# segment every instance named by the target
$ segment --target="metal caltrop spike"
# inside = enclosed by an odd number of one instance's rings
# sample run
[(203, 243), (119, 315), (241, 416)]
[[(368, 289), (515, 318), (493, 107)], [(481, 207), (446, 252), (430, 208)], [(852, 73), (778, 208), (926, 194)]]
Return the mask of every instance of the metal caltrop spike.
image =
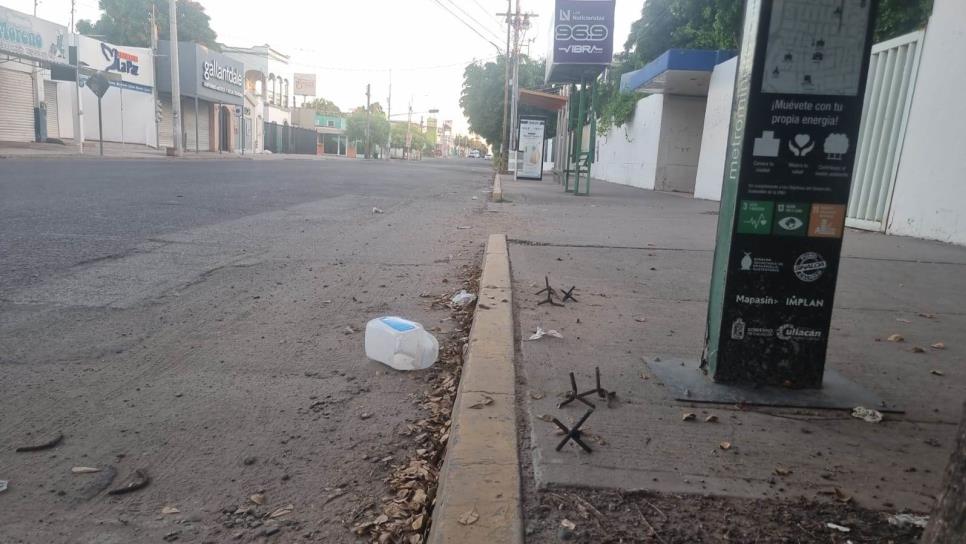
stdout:
[(582, 435), (580, 428), (595, 410), (589, 409), (582, 417), (572, 428), (569, 428), (557, 419), (553, 418), (553, 423), (557, 425), (566, 435), (562, 441), (558, 445), (554, 450), (559, 451), (571, 440), (588, 453), (592, 453), (593, 450), (581, 439)]
[(593, 409), (597, 407), (593, 404), (585, 399), (580, 395), (577, 387), (574, 373), (570, 371), (569, 376), (571, 384), (571, 391), (567, 393), (567, 398), (558, 404), (558, 409), (563, 407), (575, 401), (579, 401)]

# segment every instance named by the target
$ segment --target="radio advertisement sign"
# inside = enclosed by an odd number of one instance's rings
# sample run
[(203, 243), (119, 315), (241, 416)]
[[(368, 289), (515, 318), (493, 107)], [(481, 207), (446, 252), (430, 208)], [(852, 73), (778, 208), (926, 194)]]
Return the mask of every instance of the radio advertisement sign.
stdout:
[(557, 0), (554, 13), (553, 42), (553, 62), (559, 64), (610, 64), (613, 54), (613, 35), (615, 4), (614, 0)]
[(875, 0), (749, 0), (746, 5), (744, 41), (739, 61), (709, 306), (707, 344), (703, 362), (717, 382), (747, 382), (797, 388), (821, 388), (838, 268), (870, 54)]

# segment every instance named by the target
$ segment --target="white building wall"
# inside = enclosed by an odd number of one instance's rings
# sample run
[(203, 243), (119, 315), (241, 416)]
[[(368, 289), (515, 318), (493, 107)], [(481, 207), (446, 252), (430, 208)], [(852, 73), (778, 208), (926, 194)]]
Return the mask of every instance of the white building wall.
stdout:
[(597, 160), (592, 166), (592, 177), (606, 181), (648, 189), (654, 189), (658, 162), (659, 142), (661, 135), (661, 123), (664, 101), (664, 95), (650, 95), (637, 102), (634, 118), (629, 124), (611, 128), (606, 135), (598, 137)]
[(735, 57), (716, 66), (711, 77), (698, 165), (694, 193), (695, 198), (720, 201), (727, 151), (728, 134), (731, 118), (735, 79), (738, 59)]
[(58, 116), (58, 121), (61, 139), (73, 139), (74, 124), (75, 110), (74, 112), (76, 85), (72, 82), (68, 82), (58, 81), (57, 86)]
[[(155, 107), (153, 94), (131, 90), (122, 90), (112, 85), (102, 99), (103, 117), (103, 136), (105, 141), (147, 145), (153, 147), (157, 146), (157, 134), (155, 122)], [(84, 86), (81, 90), (84, 115), (84, 135), (89, 140), (98, 140), (98, 101), (96, 96)]]
[(966, 244), (966, 161), (963, 150), (966, 140), (963, 123), (966, 118), (966, 102), (963, 98), (963, 91), (966, 87), (966, 72), (963, 68), (961, 52), (966, 51), (966, 3), (961, 0), (935, 0), (934, 10), (927, 27), (918, 76), (896, 180), (888, 226), (888, 233)]
[(655, 186), (656, 190), (691, 193), (694, 189), (705, 113), (706, 97), (664, 95), (663, 116), (661, 124), (660, 143), (656, 173)]

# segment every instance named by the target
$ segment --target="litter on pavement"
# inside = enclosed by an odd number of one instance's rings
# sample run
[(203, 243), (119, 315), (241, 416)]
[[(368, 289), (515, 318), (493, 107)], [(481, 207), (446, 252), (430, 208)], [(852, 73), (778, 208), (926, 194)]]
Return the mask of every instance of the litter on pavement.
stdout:
[(826, 527), (843, 533), (847, 533), (852, 532), (850, 528), (833, 523), (826, 523)]
[(858, 406), (852, 412), (852, 417), (863, 420), (870, 423), (878, 423), (882, 421), (883, 417), (882, 413), (876, 410)]
[(541, 339), (545, 336), (549, 336), (561, 339), (563, 338), (563, 335), (557, 331), (552, 329), (546, 331), (540, 327), (538, 327), (534, 334), (529, 337), (528, 340), (533, 341)]
[(0, 480), (0, 492), (3, 492), (7, 490), (8, 486), (8, 481), (4, 480)]
[(471, 303), (476, 300), (476, 295), (469, 293), (465, 290), (461, 290), (460, 292), (454, 295), (451, 299), (452, 303), (458, 306), (464, 306)]
[(898, 514), (888, 517), (888, 524), (900, 527), (910, 525), (921, 528), (925, 528), (927, 525), (929, 520), (929, 516), (923, 516), (905, 513), (903, 514)]
[(418, 323), (397, 316), (387, 316), (368, 321), (365, 332), (365, 351), (367, 357), (398, 370), (420, 370), (428, 368), (437, 361), (439, 353), (439, 341)]
[(50, 439), (40, 443), (18, 447), (15, 451), (20, 453), (27, 452), (35, 452), (50, 449), (60, 444), (64, 437), (62, 433), (59, 433)]

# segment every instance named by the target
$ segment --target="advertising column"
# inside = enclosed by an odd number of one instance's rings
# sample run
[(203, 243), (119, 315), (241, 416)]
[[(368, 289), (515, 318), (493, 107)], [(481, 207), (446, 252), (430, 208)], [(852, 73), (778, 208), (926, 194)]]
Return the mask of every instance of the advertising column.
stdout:
[(715, 381), (766, 384), (795, 388), (821, 388), (843, 233), (870, 54), (876, 0), (749, 0), (746, 5), (744, 38), (739, 63), (709, 305), (707, 341), (703, 362)]
[(542, 180), (543, 168), (543, 154), (545, 127), (546, 123), (545, 119), (534, 117), (521, 117), (519, 129), (519, 146), (521, 157), (521, 165), (516, 172), (516, 179), (525, 179)]

